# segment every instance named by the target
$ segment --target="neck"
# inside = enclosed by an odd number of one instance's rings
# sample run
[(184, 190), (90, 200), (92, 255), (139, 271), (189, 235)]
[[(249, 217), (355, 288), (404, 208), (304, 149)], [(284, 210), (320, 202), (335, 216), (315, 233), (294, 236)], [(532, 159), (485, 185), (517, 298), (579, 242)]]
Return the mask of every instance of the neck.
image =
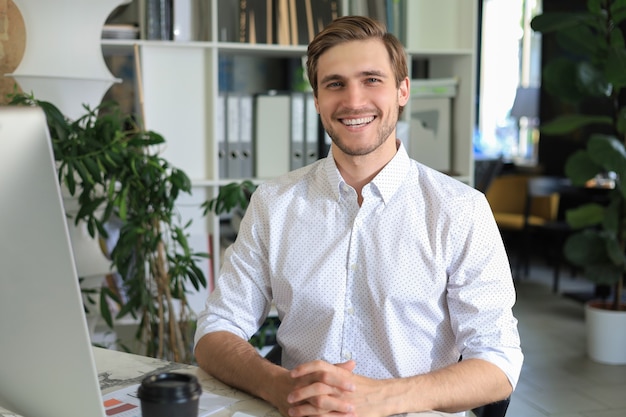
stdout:
[(354, 188), (357, 191), (359, 206), (362, 202), (362, 189), (367, 184), (377, 175), (396, 154), (398, 147), (397, 141), (391, 136), (386, 142), (373, 152), (366, 155), (349, 155), (342, 152), (332, 143), (333, 156), (340, 173), (347, 184)]

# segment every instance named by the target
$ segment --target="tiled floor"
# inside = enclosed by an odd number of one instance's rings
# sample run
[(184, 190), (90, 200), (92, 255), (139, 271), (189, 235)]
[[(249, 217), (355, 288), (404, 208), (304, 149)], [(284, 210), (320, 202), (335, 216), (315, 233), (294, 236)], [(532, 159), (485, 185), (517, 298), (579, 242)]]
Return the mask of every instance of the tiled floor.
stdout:
[[(551, 292), (551, 269), (539, 261), (532, 267), (528, 278), (516, 281), (518, 296), (515, 312), (518, 319), (525, 361), (517, 388), (512, 397), (506, 417), (626, 417), (626, 366), (602, 365), (589, 360), (586, 355), (583, 303)], [(568, 270), (561, 273), (561, 292), (589, 292), (594, 287), (582, 277), (572, 277)]]

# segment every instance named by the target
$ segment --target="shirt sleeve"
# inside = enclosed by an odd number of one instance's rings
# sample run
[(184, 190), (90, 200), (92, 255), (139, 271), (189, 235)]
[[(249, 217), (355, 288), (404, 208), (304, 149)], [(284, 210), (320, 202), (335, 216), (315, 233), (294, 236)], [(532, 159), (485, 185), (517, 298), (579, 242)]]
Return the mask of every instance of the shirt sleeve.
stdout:
[(484, 196), (476, 193), (472, 204), (468, 205), (468, 213), (453, 216), (459, 222), (458, 235), (450, 234), (448, 244), (455, 248), (449, 276), (448, 291), (448, 305), (452, 325), (455, 330), (457, 346), (464, 359), (475, 358), (488, 361), (499, 367), (507, 376), (514, 389), (516, 387), (523, 361), (517, 323), (512, 311), (516, 295), (507, 254), (489, 205)]
[(249, 206), (242, 220), (236, 241), (226, 249), (222, 267), (218, 276), (215, 290), (209, 295), (203, 311), (199, 314), (195, 336), (195, 345), (206, 334), (218, 331), (227, 331), (233, 333), (246, 340), (250, 339), (263, 323), (270, 309), (272, 299), (264, 246), (264, 229), (267, 222), (264, 219), (264, 205), (261, 196), (263, 190), (257, 189), (252, 196)]

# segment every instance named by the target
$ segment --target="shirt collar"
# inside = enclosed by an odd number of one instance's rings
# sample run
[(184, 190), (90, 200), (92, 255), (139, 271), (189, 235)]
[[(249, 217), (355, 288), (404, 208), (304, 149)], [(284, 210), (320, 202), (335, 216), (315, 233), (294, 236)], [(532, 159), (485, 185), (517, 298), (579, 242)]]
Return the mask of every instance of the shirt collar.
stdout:
[[(400, 140), (396, 140), (398, 149), (395, 155), (370, 183), (374, 187), (378, 190), (384, 202), (387, 203), (395, 193), (408, 173), (410, 166), (410, 159), (404, 146)], [(326, 173), (326, 177), (333, 193), (338, 201), (341, 195), (341, 188), (346, 184), (341, 175), (332, 156), (332, 147), (324, 163), (324, 170)]]

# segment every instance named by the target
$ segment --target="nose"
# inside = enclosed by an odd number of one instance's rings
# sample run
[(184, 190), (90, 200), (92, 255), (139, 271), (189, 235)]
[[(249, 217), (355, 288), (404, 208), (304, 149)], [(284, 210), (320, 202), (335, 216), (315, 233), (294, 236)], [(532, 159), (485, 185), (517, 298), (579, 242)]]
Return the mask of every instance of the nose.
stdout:
[(365, 100), (366, 96), (363, 87), (360, 83), (353, 82), (347, 84), (344, 90), (344, 94), (343, 101), (345, 106), (349, 108), (359, 108), (365, 106)]

